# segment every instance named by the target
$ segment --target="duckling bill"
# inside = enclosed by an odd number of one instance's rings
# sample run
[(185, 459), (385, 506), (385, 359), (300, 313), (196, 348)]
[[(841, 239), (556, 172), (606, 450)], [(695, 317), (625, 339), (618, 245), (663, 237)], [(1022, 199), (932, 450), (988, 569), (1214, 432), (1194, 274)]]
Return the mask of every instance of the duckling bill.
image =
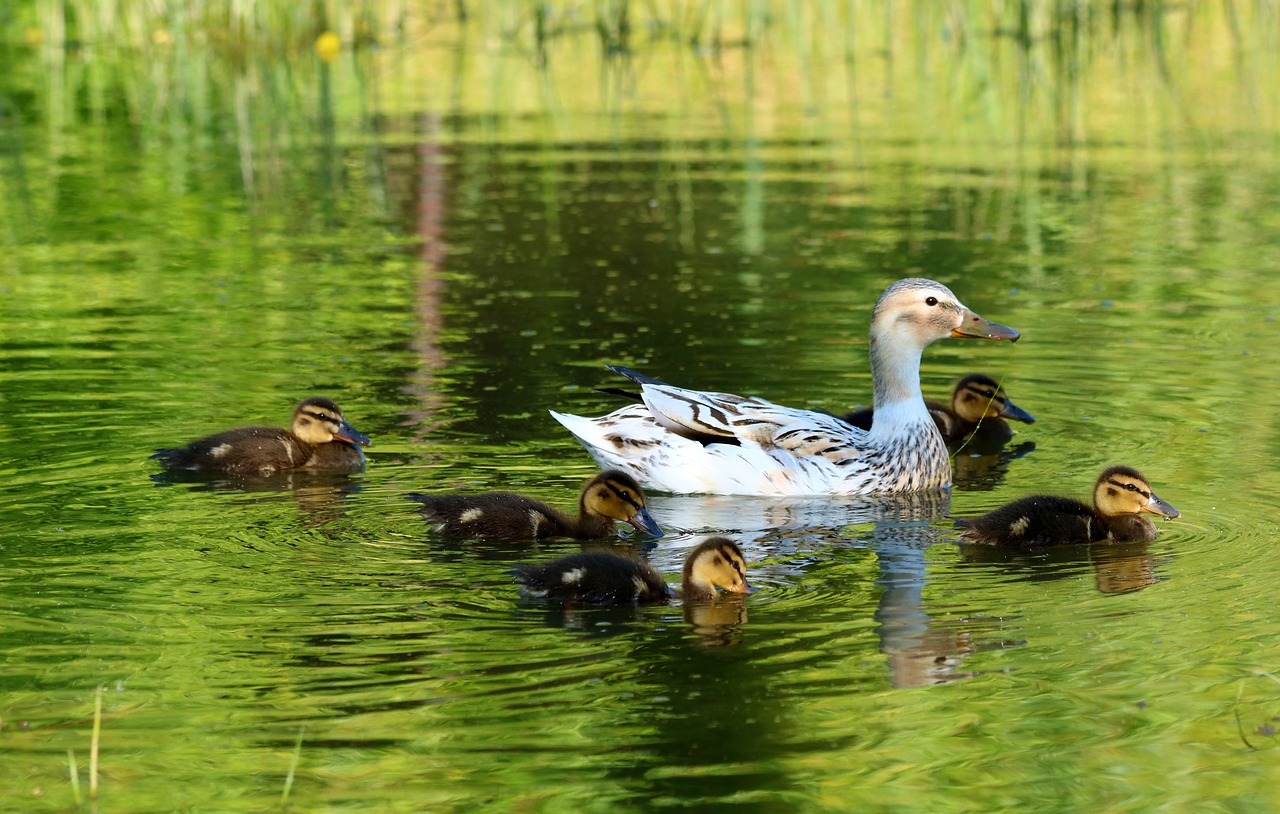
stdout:
[(161, 449), (151, 456), (167, 468), (239, 475), (268, 475), (283, 470), (308, 469), (339, 471), (357, 471), (364, 466), (364, 456), (359, 447), (371, 445), (370, 439), (352, 427), (337, 404), (328, 398), (312, 397), (303, 401), (295, 408), (290, 429), (260, 426), (232, 429), (201, 438), (182, 447)]
[(502, 541), (526, 540), (565, 537), (580, 539), (599, 539), (616, 533), (616, 522), (625, 522), (647, 535), (662, 536), (662, 530), (647, 509), (644, 492), (633, 477), (621, 471), (609, 470), (598, 475), (584, 487), (579, 502), (579, 515), (575, 517), (527, 496), (509, 492), (498, 492), (475, 495), (432, 495), (412, 493), (407, 498), (423, 504), (422, 513), (435, 527), (436, 531), (450, 537)]
[[(607, 604), (663, 602), (676, 595), (657, 570), (649, 563), (604, 551), (588, 551), (570, 555), (539, 565), (522, 565), (515, 570), (516, 580), (526, 595), (558, 601)], [(745, 576), (745, 559), (739, 546), (726, 537), (715, 537), (704, 541), (692, 550), (685, 560), (682, 572), (682, 595), (686, 601), (703, 601), (713, 599), (719, 589), (742, 594), (751, 592)]]
[(1107, 540), (1126, 542), (1150, 541), (1158, 535), (1155, 524), (1143, 515), (1148, 513), (1171, 519), (1179, 517), (1181, 512), (1155, 494), (1146, 478), (1134, 468), (1114, 465), (1102, 472), (1095, 484), (1092, 506), (1076, 499), (1046, 495), (1025, 497), (1000, 507), (985, 515), (956, 521), (963, 539), (970, 542), (998, 545), (1021, 545), (1025, 546), (1097, 542)]

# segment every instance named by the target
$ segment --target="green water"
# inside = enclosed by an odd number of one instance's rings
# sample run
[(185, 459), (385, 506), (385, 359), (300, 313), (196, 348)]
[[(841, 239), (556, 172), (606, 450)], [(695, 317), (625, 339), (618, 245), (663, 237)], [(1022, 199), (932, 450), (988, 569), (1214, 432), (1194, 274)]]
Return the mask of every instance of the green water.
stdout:
[[(0, 811), (75, 811), (69, 749), (86, 799), (96, 688), (101, 687), (99, 811), (964, 811), (1255, 812), (1279, 807), (1280, 625), (1275, 598), (1280, 310), (1280, 24), (1273, 4), (1179, 7), (1010, 4), (1001, 18), (986, 4), (649, 4), (631, 9), (632, 34), (621, 43), (610, 8), (471, 4), (467, 23), (392, 4), (363, 4), (331, 21), (345, 45), (331, 64), (315, 57), (313, 20), (259, 42), (203, 37), (126, 4), (114, 23), (67, 5), (73, 46), (58, 45), (59, 5), (33, 2), (17, 9), (0, 61)], [(964, 372), (988, 372), (1038, 421), (1017, 430), (1018, 458), (959, 458), (950, 495), (871, 501), (652, 496), (651, 511), (668, 532), (647, 555), (674, 581), (684, 552), (711, 532), (743, 544), (756, 594), (698, 617), (677, 606), (563, 611), (517, 598), (510, 566), (577, 549), (574, 543), (480, 544), (435, 540), (403, 497), (408, 491), (516, 489), (568, 507), (595, 466), (546, 410), (598, 415), (614, 407), (606, 363), (626, 364), (678, 384), (836, 411), (870, 399), (866, 336), (871, 304), (888, 282), (917, 274), (945, 282), (975, 311), (1024, 332), (1019, 344), (941, 342), (925, 353), (923, 388), (937, 398)], [(1086, 493), (1099, 470), (1119, 461), (1138, 467), (1182, 514), (1150, 545), (1004, 555), (958, 547), (950, 521), (1032, 492)], [(233, 425), (285, 422), (298, 399), (331, 396), (374, 442), (364, 474), (231, 483), (164, 483), (148, 454)], [(552, 10), (550, 42), (533, 40), (538, 8)]]

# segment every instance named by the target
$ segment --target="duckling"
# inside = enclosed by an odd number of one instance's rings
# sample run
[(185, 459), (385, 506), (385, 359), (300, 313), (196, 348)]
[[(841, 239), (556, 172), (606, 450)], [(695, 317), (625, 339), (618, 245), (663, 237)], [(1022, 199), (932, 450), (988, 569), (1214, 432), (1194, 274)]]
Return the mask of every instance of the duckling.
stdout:
[(1139, 514), (1145, 512), (1172, 519), (1181, 516), (1178, 510), (1154, 494), (1146, 478), (1135, 469), (1125, 466), (1113, 466), (1102, 472), (1095, 484), (1092, 507), (1076, 499), (1054, 496), (1034, 496), (1021, 498), (980, 517), (956, 520), (963, 539), (972, 542), (999, 545), (1043, 545), (1069, 543), (1088, 543), (1106, 540), (1125, 542), (1149, 541), (1157, 535), (1155, 523)]
[[(967, 375), (958, 381), (954, 387), (950, 407), (932, 399), (925, 402), (947, 445), (967, 441), (977, 451), (984, 449), (998, 450), (1013, 437), (1013, 431), (1003, 419), (1009, 419), (1029, 424), (1036, 422), (1034, 417), (1014, 404), (1007, 396), (998, 382), (981, 373)], [(869, 431), (872, 425), (874, 408), (866, 407), (851, 412), (842, 418), (848, 423)]]
[(201, 438), (182, 447), (161, 449), (151, 456), (167, 468), (222, 473), (234, 475), (269, 475), (278, 471), (297, 469), (356, 470), (363, 468), (364, 456), (359, 447), (371, 445), (371, 440), (348, 424), (339, 406), (329, 398), (313, 397), (303, 401), (295, 408), (290, 429), (260, 426), (232, 429)]
[(582, 539), (602, 538), (615, 533), (615, 521), (626, 522), (645, 534), (661, 536), (663, 532), (647, 510), (644, 492), (632, 476), (617, 470), (609, 470), (598, 475), (584, 487), (579, 504), (579, 516), (574, 518), (546, 504), (525, 496), (508, 492), (498, 492), (475, 495), (431, 495), (412, 493), (407, 498), (424, 504), (422, 512), (438, 531), (448, 536), (476, 538), (486, 540), (523, 540), (563, 537)]
[[(576, 601), (594, 603), (638, 603), (661, 602), (676, 595), (656, 569), (648, 563), (605, 551), (586, 551), (566, 556), (540, 565), (522, 565), (515, 570), (516, 580), (527, 595), (561, 601)], [(751, 592), (745, 577), (745, 559), (739, 546), (726, 537), (712, 537), (697, 545), (685, 559), (682, 574), (683, 597), (687, 601), (705, 601), (714, 598), (718, 589), (744, 594)]]

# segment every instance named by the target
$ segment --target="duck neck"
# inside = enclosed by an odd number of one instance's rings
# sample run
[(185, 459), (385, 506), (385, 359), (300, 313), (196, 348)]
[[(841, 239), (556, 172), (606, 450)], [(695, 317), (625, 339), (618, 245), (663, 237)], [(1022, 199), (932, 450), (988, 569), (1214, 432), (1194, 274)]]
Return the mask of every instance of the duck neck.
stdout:
[(873, 378), (874, 416), (871, 432), (873, 436), (894, 436), (913, 431), (921, 424), (935, 426), (922, 396), (919, 374), (922, 348), (911, 342), (892, 342), (873, 333), (870, 344), (870, 355)]
[(575, 531), (574, 536), (581, 539), (603, 538), (616, 532), (615, 520), (592, 511), (588, 508), (585, 493), (580, 500), (578, 517), (570, 522)]
[(716, 592), (713, 586), (698, 581), (694, 574), (694, 563), (692, 559), (685, 562), (682, 572), (681, 587), (681, 594), (685, 600), (701, 601), (713, 598)]

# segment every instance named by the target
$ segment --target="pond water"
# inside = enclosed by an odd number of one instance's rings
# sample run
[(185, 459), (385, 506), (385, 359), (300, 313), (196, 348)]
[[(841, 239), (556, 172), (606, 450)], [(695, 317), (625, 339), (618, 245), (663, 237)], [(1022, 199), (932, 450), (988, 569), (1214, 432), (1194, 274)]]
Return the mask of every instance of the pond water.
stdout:
[[(633, 9), (630, 32), (555, 5), (548, 42), (531, 7), (480, 4), (466, 22), (387, 4), (358, 4), (332, 21), (343, 48), (317, 57), (307, 25), (289, 42), (198, 39), (167, 19), (63, 20), (52, 3), (19, 8), (30, 31), (4, 48), (0, 85), (0, 470), (0, 809), (74, 811), (73, 761), (86, 798), (97, 701), (100, 811), (820, 811), (1266, 811), (1280, 805), (1280, 619), (1276, 603), (1280, 365), (1280, 26), (1271, 3), (1047, 9), (995, 4), (701, 7), (659, 3)], [(709, 608), (561, 609), (518, 598), (509, 568), (578, 549), (578, 543), (483, 544), (435, 539), (404, 497), (409, 491), (519, 490), (570, 507), (595, 465), (546, 411), (599, 415), (615, 407), (607, 363), (624, 364), (677, 384), (835, 411), (870, 401), (867, 325), (878, 292), (906, 275), (939, 279), (982, 315), (1023, 331), (1019, 344), (944, 341), (925, 352), (925, 394), (941, 399), (961, 374), (988, 372), (1035, 418), (1003, 456), (959, 456), (950, 493), (874, 500), (651, 496), (651, 511), (668, 534), (641, 552), (675, 581), (684, 552), (711, 533), (742, 544), (756, 593)], [(1102, 467), (1135, 465), (1182, 514), (1151, 544), (1004, 553), (958, 545), (951, 521), (1033, 492), (1086, 495)], [(329, 395), (373, 442), (363, 474), (184, 483), (158, 478), (151, 451), (232, 426), (280, 422), (307, 395)]]

